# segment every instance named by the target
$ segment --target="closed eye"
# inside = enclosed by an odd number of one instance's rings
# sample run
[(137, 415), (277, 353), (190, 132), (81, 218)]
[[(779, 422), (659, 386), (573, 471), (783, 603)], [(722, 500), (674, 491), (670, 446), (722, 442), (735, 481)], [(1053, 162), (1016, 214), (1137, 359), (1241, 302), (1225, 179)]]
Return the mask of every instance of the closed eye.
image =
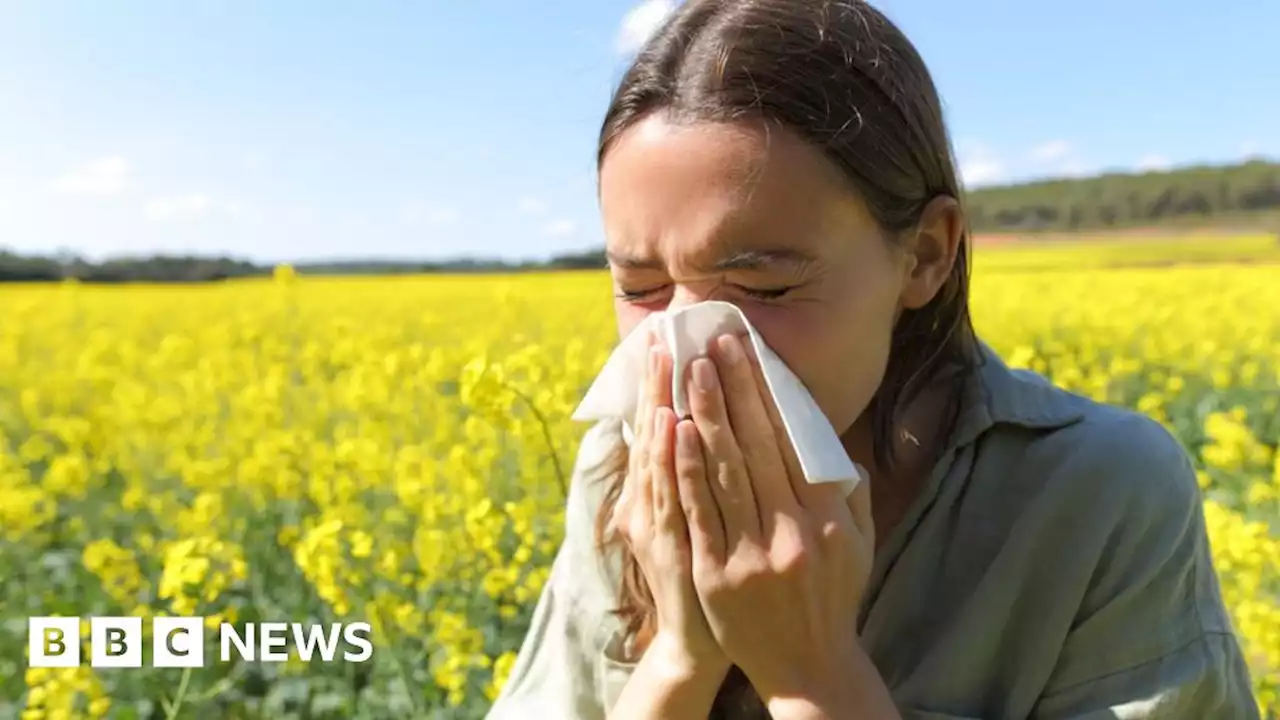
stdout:
[(640, 301), (653, 296), (662, 290), (666, 286), (659, 286), (657, 287), (639, 290), (621, 290), (615, 294), (615, 297), (631, 301)]
[(793, 285), (774, 288), (757, 289), (743, 286), (734, 286), (744, 293), (754, 298), (764, 300), (772, 300), (782, 298), (798, 286)]
[[(780, 299), (799, 286), (793, 285), (771, 288), (756, 288), (740, 285), (731, 285), (738, 291), (754, 299), (761, 300), (773, 300)], [(615, 297), (629, 301), (638, 302), (652, 298), (665, 289), (667, 285), (661, 285), (653, 287), (635, 290), (620, 289)]]

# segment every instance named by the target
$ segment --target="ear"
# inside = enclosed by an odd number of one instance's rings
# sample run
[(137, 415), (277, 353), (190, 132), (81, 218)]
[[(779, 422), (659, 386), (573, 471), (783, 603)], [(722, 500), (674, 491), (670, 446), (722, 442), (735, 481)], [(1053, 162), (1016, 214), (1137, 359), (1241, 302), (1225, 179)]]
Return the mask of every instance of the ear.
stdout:
[(906, 271), (900, 301), (904, 308), (914, 310), (924, 306), (931, 301), (950, 275), (960, 248), (964, 230), (964, 220), (961, 208), (957, 200), (949, 196), (940, 196), (931, 200), (922, 213), (916, 232), (905, 239)]

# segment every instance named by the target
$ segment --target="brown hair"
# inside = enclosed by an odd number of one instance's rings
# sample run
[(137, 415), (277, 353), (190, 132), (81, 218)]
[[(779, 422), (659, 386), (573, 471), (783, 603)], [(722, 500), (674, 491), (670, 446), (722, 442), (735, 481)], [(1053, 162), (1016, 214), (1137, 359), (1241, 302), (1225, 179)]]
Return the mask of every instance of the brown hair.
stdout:
[[(896, 238), (916, 227), (927, 204), (941, 195), (961, 200), (961, 189), (937, 91), (923, 61), (910, 42), (888, 18), (862, 0), (688, 0), (675, 10), (641, 49), (615, 91), (600, 132), (597, 161), (600, 165), (618, 137), (642, 118), (660, 110), (672, 122), (691, 123), (762, 119), (785, 126), (823, 152), (859, 193), (888, 237)], [(898, 414), (928, 385), (952, 368), (960, 379), (977, 363), (976, 342), (968, 311), (969, 238), (966, 230), (956, 262), (946, 283), (925, 307), (903, 312), (894, 329), (887, 372), (870, 405), (877, 466), (893, 467)], [(622, 542), (620, 614), (632, 646), (643, 647), (654, 630), (655, 610), (642, 572)], [(712, 717), (768, 717), (743, 676), (735, 669), (722, 687)], [(603, 546), (616, 541), (603, 533), (625, 479), (626, 449), (623, 445), (609, 464), (612, 476), (597, 518), (597, 539)]]

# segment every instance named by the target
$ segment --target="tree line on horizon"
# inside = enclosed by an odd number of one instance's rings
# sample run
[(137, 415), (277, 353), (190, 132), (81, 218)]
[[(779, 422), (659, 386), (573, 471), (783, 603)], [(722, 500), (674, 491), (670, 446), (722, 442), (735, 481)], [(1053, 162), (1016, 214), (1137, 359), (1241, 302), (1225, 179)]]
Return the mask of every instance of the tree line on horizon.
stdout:
[[(1139, 227), (1194, 225), (1248, 227), (1280, 234), (1280, 162), (1256, 159), (1231, 165), (1194, 167), (1137, 173), (1109, 173), (1083, 178), (1063, 178), (973, 189), (965, 197), (971, 230), (975, 232), (1034, 236), (1039, 233), (1102, 232)], [(79, 280), (94, 283), (151, 282), (206, 282), (271, 274), (273, 267), (225, 257), (176, 256), (122, 257), (94, 263), (77, 257), (32, 256), (0, 251), (0, 282)], [(554, 256), (549, 261), (517, 263), (477, 258), (433, 262), (369, 261), (296, 263), (294, 267), (303, 274), (372, 275), (547, 270), (600, 269), (606, 266), (603, 249)]]

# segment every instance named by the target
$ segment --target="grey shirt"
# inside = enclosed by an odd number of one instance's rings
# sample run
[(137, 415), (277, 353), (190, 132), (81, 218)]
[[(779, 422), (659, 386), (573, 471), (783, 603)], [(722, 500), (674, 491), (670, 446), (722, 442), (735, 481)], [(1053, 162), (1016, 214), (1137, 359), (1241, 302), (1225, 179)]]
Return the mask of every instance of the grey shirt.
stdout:
[[(906, 720), (984, 720), (1034, 718), (1042, 720), (1257, 720), (1260, 716), (1244, 661), (1222, 601), (1208, 546), (1199, 490), (1188, 454), (1160, 424), (1138, 414), (1061, 391), (1030, 372), (1011, 370), (984, 346), (985, 364), (970, 381), (957, 429), (924, 489), (877, 555), (860, 612), (863, 642)], [(487, 720), (602, 719), (627, 682), (632, 666), (618, 661), (622, 627), (610, 613), (617, 598), (618, 564), (593, 547), (593, 522), (604, 488), (589, 472), (621, 438), (619, 423), (601, 422), (586, 432), (577, 459), (566, 512), (566, 533), (511, 675)]]

